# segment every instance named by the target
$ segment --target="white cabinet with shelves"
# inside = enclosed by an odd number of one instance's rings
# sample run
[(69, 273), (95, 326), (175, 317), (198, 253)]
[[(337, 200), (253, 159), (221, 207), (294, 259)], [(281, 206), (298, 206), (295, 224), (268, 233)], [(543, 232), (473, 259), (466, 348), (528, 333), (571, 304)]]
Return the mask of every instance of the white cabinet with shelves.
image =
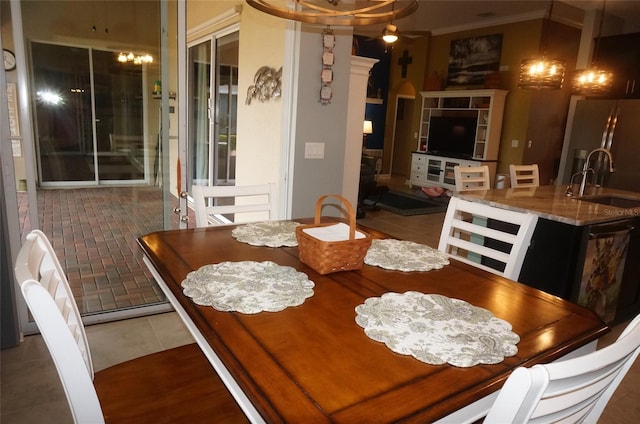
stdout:
[(494, 182), (497, 161), (493, 161), (467, 160), (441, 156), (436, 156), (414, 151), (412, 155), (411, 177), (410, 182), (411, 186), (437, 186), (446, 188), (451, 190), (455, 190), (455, 185), (454, 166), (460, 166), (467, 167), (484, 165), (488, 165), (491, 181)]
[(440, 186), (455, 190), (455, 181), (452, 168), (457, 165), (464, 166), (488, 165), (492, 182), (494, 181), (499, 149), (504, 108), (507, 91), (503, 90), (488, 89), (481, 90), (430, 91), (421, 92), (422, 104), (420, 127), (417, 149), (412, 155), (411, 185), (426, 186)]
[[(497, 160), (499, 147), (504, 107), (507, 91), (503, 90), (488, 89), (481, 90), (430, 91), (421, 92), (422, 100), (422, 107), (419, 136), (417, 151), (445, 156), (460, 157), (471, 160)], [(446, 140), (447, 134), (437, 133), (438, 139), (430, 142), (429, 137), (436, 137), (436, 130), (435, 126), (443, 117), (452, 122), (459, 118), (460, 126), (466, 126), (466, 138), (461, 138), (457, 141), (453, 140)], [(446, 142), (450, 141), (449, 147)]]

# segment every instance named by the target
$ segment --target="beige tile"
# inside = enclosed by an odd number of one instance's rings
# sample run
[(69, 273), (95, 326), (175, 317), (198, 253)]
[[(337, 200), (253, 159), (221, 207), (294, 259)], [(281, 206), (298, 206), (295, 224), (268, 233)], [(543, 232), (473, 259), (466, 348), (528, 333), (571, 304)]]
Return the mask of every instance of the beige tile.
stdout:
[(180, 318), (177, 313), (173, 312), (169, 313), (160, 314), (148, 317), (150, 323), (158, 339), (162, 349), (168, 349), (190, 343), (194, 343), (195, 341)]
[(137, 318), (85, 327), (89, 341), (95, 370), (97, 371), (121, 362), (162, 350), (162, 346), (148, 318)]
[(14, 424), (26, 424), (54, 422), (51, 417), (55, 417), (55, 422), (62, 424), (73, 422), (63, 388), (52, 360), (40, 335), (26, 337), (20, 346), (13, 348), (2, 350), (0, 389), (2, 394), (0, 401), (0, 422)]

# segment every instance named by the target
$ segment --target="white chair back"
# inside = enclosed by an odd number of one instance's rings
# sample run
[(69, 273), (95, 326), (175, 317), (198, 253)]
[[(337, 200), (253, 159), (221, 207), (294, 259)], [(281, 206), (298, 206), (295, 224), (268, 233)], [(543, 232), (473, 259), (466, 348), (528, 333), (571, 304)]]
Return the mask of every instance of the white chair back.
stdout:
[[(204, 227), (210, 225), (224, 225), (240, 221), (237, 214), (262, 212), (265, 220), (276, 220), (276, 192), (274, 182), (261, 185), (235, 186), (208, 186), (192, 185), (192, 191), (197, 227)], [(249, 219), (255, 220), (256, 215), (252, 214)]]
[(487, 190), (491, 189), (489, 170), (488, 166), (484, 165), (475, 167), (455, 166), (454, 171), (456, 191)]
[(76, 423), (104, 423), (101, 407), (93, 383), (94, 372), (88, 342), (82, 321), (65, 275), (46, 236), (38, 230), (33, 230), (28, 235), (18, 255), (15, 268), (17, 280), (28, 307), (40, 331), (55, 364)]
[(512, 188), (529, 187), (539, 187), (539, 170), (537, 164), (527, 165), (516, 165), (512, 164), (509, 166), (510, 174), (510, 183)]
[(537, 222), (537, 215), (512, 211), (464, 200), (452, 196), (449, 202), (442, 229), (438, 249), (457, 260), (505, 277), (513, 280), (517, 280)]
[(518, 423), (596, 423), (616, 389), (633, 364), (640, 352), (640, 314), (627, 327), (617, 340), (611, 345), (589, 354), (559, 362), (536, 365), (530, 368), (519, 367), (509, 376), (483, 423), (487, 424)]

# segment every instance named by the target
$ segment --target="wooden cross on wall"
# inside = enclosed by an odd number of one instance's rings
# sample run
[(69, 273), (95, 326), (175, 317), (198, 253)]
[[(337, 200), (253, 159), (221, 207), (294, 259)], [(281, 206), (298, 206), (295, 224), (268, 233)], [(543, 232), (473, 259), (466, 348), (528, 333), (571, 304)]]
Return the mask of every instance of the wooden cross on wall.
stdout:
[(406, 78), (407, 74), (407, 69), (408, 65), (412, 64), (412, 57), (408, 55), (408, 50), (404, 50), (402, 56), (399, 58), (398, 63), (402, 68), (401, 76), (402, 78)]

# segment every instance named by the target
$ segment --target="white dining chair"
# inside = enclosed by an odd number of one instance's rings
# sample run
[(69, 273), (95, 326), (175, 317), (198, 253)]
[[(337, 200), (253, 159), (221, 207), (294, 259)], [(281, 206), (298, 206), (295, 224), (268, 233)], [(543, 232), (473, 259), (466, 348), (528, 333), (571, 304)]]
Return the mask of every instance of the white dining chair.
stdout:
[(537, 164), (527, 165), (519, 165), (509, 164), (510, 178), (510, 184), (512, 188), (531, 187), (539, 187), (539, 170)]
[(16, 279), (32, 316), (40, 331), (58, 372), (75, 423), (134, 422), (209, 422), (213, 419), (231, 422), (246, 422), (244, 415), (200, 349), (195, 343), (151, 354), (109, 367), (98, 372), (94, 372), (87, 336), (66, 277), (46, 236), (38, 230), (33, 230), (28, 235), (18, 255), (15, 266)]
[(537, 215), (507, 210), (479, 203), (452, 197), (449, 202), (442, 229), (438, 249), (457, 260), (505, 277), (513, 280), (517, 280), (537, 222)]
[(487, 190), (491, 189), (489, 170), (488, 166), (484, 165), (475, 167), (457, 166), (454, 167), (454, 172), (456, 191), (464, 191)]
[[(276, 218), (276, 188), (274, 183), (269, 183), (258, 185), (232, 186), (212, 186), (192, 185), (192, 191), (197, 227), (205, 227), (209, 225), (223, 225), (238, 222), (245, 222), (262, 220), (272, 220)], [(242, 218), (237, 214), (243, 214)]]
[(640, 314), (626, 328), (616, 341), (612, 344), (589, 354), (559, 362), (535, 365), (530, 368), (520, 367), (513, 371), (500, 391), (484, 422), (486, 424), (521, 423), (597, 423), (602, 413), (613, 394), (635, 361), (640, 351)]

